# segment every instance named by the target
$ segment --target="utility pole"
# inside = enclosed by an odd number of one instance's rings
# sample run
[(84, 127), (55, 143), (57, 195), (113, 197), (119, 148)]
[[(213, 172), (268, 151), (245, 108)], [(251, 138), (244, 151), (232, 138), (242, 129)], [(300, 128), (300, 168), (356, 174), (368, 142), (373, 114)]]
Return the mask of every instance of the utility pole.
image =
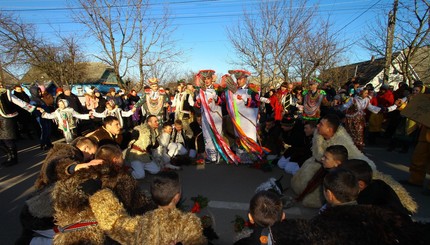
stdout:
[(392, 50), (394, 35), (395, 29), (396, 15), (398, 7), (398, 0), (394, 0), (394, 4), (392, 9), (389, 14), (387, 32), (386, 46), (385, 55), (385, 63), (383, 79), (382, 84), (388, 84), (389, 79), (390, 69), (392, 58)]

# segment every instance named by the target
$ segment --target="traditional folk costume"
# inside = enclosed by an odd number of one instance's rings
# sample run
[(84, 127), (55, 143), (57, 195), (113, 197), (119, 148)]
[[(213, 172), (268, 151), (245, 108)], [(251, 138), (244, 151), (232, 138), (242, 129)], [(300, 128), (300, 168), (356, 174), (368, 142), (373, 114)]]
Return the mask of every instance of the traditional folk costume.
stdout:
[(366, 122), (365, 117), (365, 110), (367, 109), (373, 113), (378, 113), (381, 109), (380, 107), (374, 106), (370, 103), (370, 99), (368, 97), (364, 98), (360, 96), (355, 96), (347, 101), (345, 104), (341, 105), (340, 110), (345, 112), (346, 119), (345, 120), (345, 128), (352, 138), (354, 142), (358, 149), (363, 150), (364, 146), (364, 131)]
[(158, 208), (152, 211), (146, 213), (142, 216), (130, 217), (127, 213), (123, 206), (110, 189), (104, 189), (97, 192), (89, 198), (92, 210), (98, 222), (98, 226), (111, 237), (122, 244), (143, 244), (148, 245), (177, 244), (198, 245), (207, 244), (207, 241), (203, 234), (203, 228), (200, 220), (194, 213), (185, 213), (177, 209), (163, 208)]
[(57, 108), (54, 112), (50, 113), (44, 112), (42, 114), (42, 118), (55, 120), (56, 124), (57, 124), (59, 129), (62, 131), (66, 141), (66, 143), (71, 143), (74, 138), (76, 134), (74, 131), (76, 127), (76, 119), (89, 120), (89, 114), (81, 114), (77, 112), (72, 108), (68, 107), (68, 101), (64, 99), (58, 100), (64, 103), (65, 108)]
[(16, 123), (15, 119), (18, 115), (18, 113), (15, 106), (16, 105), (31, 113), (37, 108), (28, 103), (21, 100), (14, 95), (10, 93), (10, 91), (4, 88), (0, 88), (0, 137), (1, 143), (5, 148), (6, 153), (7, 151), (7, 160), (1, 165), (9, 166), (17, 163), (18, 160), (17, 155), (17, 148), (15, 143), (16, 135), (16, 129), (15, 131)]
[(95, 117), (100, 118), (104, 118), (108, 116), (113, 116), (117, 118), (118, 118), (121, 128), (123, 128), (124, 124), (122, 117), (129, 117), (133, 115), (135, 113), (131, 110), (127, 111), (124, 111), (120, 108), (116, 106), (114, 101), (111, 100), (107, 102), (107, 106), (109, 103), (110, 107), (111, 108), (107, 108), (101, 113), (99, 113), (95, 111), (93, 111), (92, 115)]
[[(75, 172), (70, 178), (64, 180), (60, 180), (56, 183), (52, 193), (52, 200), (53, 204), (56, 228), (56, 233), (54, 237), (54, 244), (112, 244), (112, 240), (108, 238), (98, 224), (89, 204), (89, 196), (82, 189), (82, 184), (91, 179), (97, 179), (101, 180), (102, 187), (110, 189), (120, 201), (123, 208), (130, 215), (140, 215), (148, 211), (156, 208), (150, 197), (145, 196), (132, 176), (122, 167), (109, 162), (96, 166), (92, 166), (87, 169)], [(105, 210), (111, 208), (111, 206), (103, 206)]]
[(161, 169), (160, 164), (162, 161), (162, 156), (157, 138), (158, 138), (158, 131), (150, 129), (150, 127), (146, 124), (140, 124), (134, 128), (132, 133), (136, 138), (136, 140), (132, 141), (129, 148), (126, 153), (125, 162), (131, 166), (132, 170), (132, 176), (136, 179), (143, 179), (145, 176), (145, 170), (153, 174), (158, 173)]
[(234, 75), (236, 79), (236, 83), (234, 82), (230, 75), (223, 76), (223, 82), (226, 81), (228, 89), (225, 91), (226, 105), (230, 118), (233, 123), (236, 139), (237, 149), (236, 153), (239, 158), (241, 163), (253, 163), (257, 158), (262, 159), (264, 154), (264, 150), (257, 142), (257, 127), (258, 109), (260, 105), (259, 90), (254, 84), (246, 84), (246, 80), (243, 85), (237, 83), (238, 79), (247, 79), (250, 74), (250, 72), (242, 70), (230, 70), (229, 73)]
[[(393, 105), (394, 103), (394, 95), (390, 89), (389, 91), (388, 85), (385, 85), (381, 86), (380, 91), (373, 97), (371, 97), (370, 102), (372, 105), (377, 106), (382, 108), (385, 107), (389, 107)], [(378, 134), (382, 132), (382, 126), (384, 119), (385, 117), (386, 119), (386, 114), (381, 113), (375, 114), (376, 113), (371, 113), (368, 120), (369, 125), (368, 128), (369, 136), (368, 138), (370, 143), (374, 143)]]
[(35, 190), (26, 201), (20, 213), (20, 220), (22, 227), (22, 233), (16, 244), (33, 244), (30, 242), (35, 242), (35, 244), (52, 244), (52, 239), (55, 234), (54, 229), (54, 211), (52, 203), (52, 191), (56, 182), (60, 180), (64, 180), (70, 177), (71, 175), (68, 170), (74, 164), (84, 162), (84, 156), (80, 150), (76, 147), (68, 144), (60, 143), (56, 143), (48, 153), (42, 164), (42, 166), (38, 177), (34, 185)]
[(222, 101), (217, 92), (216, 87), (220, 87), (218, 85), (214, 86), (213, 79), (210, 84), (205, 84), (202, 80), (208, 78), (213, 78), (215, 71), (211, 70), (201, 70), (196, 76), (196, 85), (200, 88), (196, 100), (196, 107), (201, 108), (202, 120), (202, 128), (205, 145), (206, 161), (213, 163), (218, 163), (221, 155), (226, 162), (232, 162), (232, 159), (238, 160), (237, 158), (231, 150), (228, 144), (222, 136), (222, 123), (223, 119), (221, 105)]
[[(329, 104), (329, 103), (326, 98), (326, 94), (324, 90), (318, 89), (314, 90), (316, 91), (308, 90), (304, 90), (302, 94), (303, 94), (303, 119), (308, 120), (313, 120), (315, 121), (319, 119), (321, 115), (321, 108), (320, 108), (322, 104)], [(308, 82), (309, 85), (313, 85), (321, 82), (317, 79), (313, 79)]]
[(172, 135), (167, 132), (162, 132), (158, 139), (159, 146), (157, 150), (161, 156), (161, 163), (160, 165), (165, 168), (178, 170), (180, 167), (175, 166), (170, 163), (172, 158), (173, 158), (178, 155), (186, 155), (188, 152), (184, 144), (172, 142), (171, 136)]
[(323, 245), (332, 244), (425, 244), (430, 244), (428, 233), (429, 225), (418, 222), (413, 222), (410, 218), (389, 210), (374, 206), (364, 205), (339, 205), (327, 209), (320, 214), (309, 220), (297, 219), (286, 219), (280, 222), (275, 223), (271, 228), (271, 233), (276, 244), (319, 244)]
[(261, 98), (261, 101), (265, 103), (270, 103), (273, 109), (275, 122), (276, 121), (281, 121), (283, 116), (288, 109), (294, 104), (292, 91), (288, 91), (287, 87), (288, 85), (286, 82), (282, 83), (280, 88), (269, 98)]
[(158, 78), (152, 78), (147, 81), (149, 81), (150, 89), (145, 89), (144, 94), (140, 99), (134, 106), (134, 108), (142, 107), (142, 112), (143, 116), (156, 115), (161, 125), (165, 121), (166, 117), (165, 112), (165, 108), (167, 107), (169, 99), (164, 89), (158, 87)]
[[(185, 89), (185, 90), (180, 92), (175, 95), (171, 106), (176, 109), (175, 110), (175, 120), (181, 120), (184, 128), (189, 130), (189, 125), (193, 120), (193, 112), (192, 114), (194, 104), (195, 104), (194, 100), (194, 96), (192, 92), (188, 90)], [(185, 83), (181, 80), (178, 86), (182, 86), (182, 89), (184, 89)]]
[[(354, 144), (350, 136), (343, 126), (339, 126), (335, 134), (330, 139), (326, 140), (319, 134), (317, 130), (315, 131), (312, 144), (312, 157), (306, 160), (301, 167), (291, 179), (291, 188), (298, 196), (303, 192), (317, 171), (319, 171), (321, 167), (320, 161), (326, 148), (332, 145), (344, 145), (348, 151), (348, 155), (350, 159), (360, 159), (366, 161), (375, 171), (376, 167), (373, 161), (364, 155)], [(321, 186), (312, 192), (311, 192), (302, 199), (302, 204), (307, 207), (320, 208), (324, 202), (324, 199)]]

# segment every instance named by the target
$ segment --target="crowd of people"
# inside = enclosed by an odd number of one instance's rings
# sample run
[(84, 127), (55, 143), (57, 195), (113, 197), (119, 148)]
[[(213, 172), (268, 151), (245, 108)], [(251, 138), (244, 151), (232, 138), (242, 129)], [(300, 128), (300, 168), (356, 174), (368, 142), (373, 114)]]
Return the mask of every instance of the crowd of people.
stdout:
[[(254, 234), (237, 244), (256, 244), (264, 232), (269, 237), (268, 244), (299, 239), (305, 245), (324, 238), (331, 245), (330, 229), (318, 226), (350, 212), (361, 212), (369, 215), (371, 226), (364, 227), (361, 216), (353, 217), (350, 223), (339, 221), (336, 227), (346, 226), (350, 229), (375, 229), (368, 239), (376, 239), (378, 228), (374, 223), (381, 217), (392, 230), (377, 244), (390, 244), (394, 241), (406, 241), (405, 237), (412, 234), (409, 228), (402, 233), (395, 232), (413, 224), (417, 232), (421, 232), (421, 226), (410, 221), (410, 215), (417, 211), (417, 205), (404, 188), (396, 181), (378, 171), (375, 164), (362, 152), (366, 143), (373, 144), (381, 137), (388, 138), (387, 152), (401, 146), (400, 152), (407, 152), (412, 142), (418, 142), (412, 161), (410, 178), (401, 183), (418, 186), (423, 185), (428, 162), (429, 131), (427, 127), (402, 116), (400, 112), (414, 96), (430, 92), (419, 80), (410, 87), (402, 82), (396, 90), (382, 84), (377, 93), (372, 85), (362, 86), (354, 79), (337, 89), (328, 82), (312, 79), (301, 85), (285, 82), (263, 94), (258, 86), (249, 82), (250, 71), (242, 70), (231, 70), (216, 84), (215, 70), (201, 70), (196, 74), (194, 83), (178, 82), (173, 94), (167, 89), (160, 87), (158, 79), (151, 78), (140, 97), (135, 90), (129, 91), (111, 89), (104, 97), (95, 87), (87, 92), (83, 104), (67, 85), (57, 89), (55, 97), (46, 91), (43, 86), (32, 86), (28, 97), (19, 85), (12, 90), (0, 88), (1, 105), (0, 118), (3, 126), (0, 132), (2, 147), (7, 152), (7, 160), (1, 165), (10, 166), (19, 163), (15, 141), (23, 131), (32, 137), (31, 131), (39, 132), (41, 150), (49, 150), (35, 185), (36, 192), (27, 200), (21, 214), (23, 232), (17, 244), (36, 242), (40, 244), (102, 244), (106, 243), (183, 244), (207, 244), (200, 220), (194, 215), (179, 211), (176, 206), (181, 197), (180, 181), (176, 172), (184, 163), (193, 162), (197, 164), (253, 164), (262, 162), (276, 165), (292, 176), (291, 188), (296, 195), (293, 201), (314, 208), (321, 208), (321, 214), (310, 221), (287, 221), (278, 208), (279, 198), (263, 192), (252, 198), (250, 206), (250, 220), (256, 224)], [(152, 182), (149, 195), (138, 187), (136, 180), (145, 178), (148, 173), (156, 176)], [(53, 122), (65, 138), (65, 142), (52, 145)], [(293, 226), (306, 232), (301, 237), (277, 228)], [(263, 202), (270, 202), (271, 210), (260, 210)], [(386, 218), (394, 212), (396, 218)], [(378, 206), (371, 210), (365, 205)], [(317, 226), (319, 232), (311, 233)], [(394, 219), (400, 222), (389, 224)]]

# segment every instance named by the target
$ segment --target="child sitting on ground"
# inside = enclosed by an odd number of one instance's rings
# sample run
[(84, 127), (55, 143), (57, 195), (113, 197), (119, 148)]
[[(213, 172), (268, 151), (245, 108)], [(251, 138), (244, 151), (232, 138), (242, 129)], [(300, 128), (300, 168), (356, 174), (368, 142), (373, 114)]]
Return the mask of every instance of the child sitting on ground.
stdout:
[(251, 223), (255, 225), (253, 233), (248, 237), (241, 239), (235, 243), (235, 245), (246, 244), (272, 244), (273, 238), (271, 234), (271, 227), (276, 223), (281, 221), (285, 219), (285, 214), (283, 211), (283, 207), (282, 202), (278, 195), (271, 191), (261, 191), (254, 195), (250, 202), (250, 206), (249, 210), (248, 217)]
[[(175, 172), (161, 172), (155, 176), (151, 184), (150, 189), (153, 200), (158, 206), (158, 208), (149, 212), (142, 216), (130, 217), (110, 189), (106, 189), (100, 190), (90, 197), (90, 204), (100, 228), (102, 229), (111, 237), (122, 244), (168, 245), (173, 244), (206, 244), (207, 241), (203, 235), (202, 225), (200, 220), (194, 213), (185, 213), (177, 209), (176, 206), (181, 197), (181, 186), (178, 174)], [(100, 184), (95, 183), (92, 185), (86, 185), (85, 191), (90, 194), (95, 192), (100, 188)]]
[(173, 143), (169, 143), (171, 139), (172, 127), (172, 125), (168, 124), (164, 124), (162, 130), (162, 132), (158, 139), (158, 144), (159, 142), (160, 147), (157, 148), (157, 151), (161, 151), (159, 153), (161, 156), (161, 160), (162, 168), (164, 168), (178, 170), (180, 169), (180, 167), (172, 165), (170, 162), (173, 156), (169, 154), (169, 146)]
[(176, 156), (186, 156), (188, 153), (188, 145), (190, 140), (192, 136), (191, 131), (186, 131), (184, 130), (182, 121), (178, 119), (174, 123), (170, 140), (170, 143), (168, 147), (168, 154), (173, 158)]
[(357, 199), (359, 191), (358, 182), (355, 176), (351, 171), (344, 169), (334, 169), (327, 174), (324, 179), (323, 184), (323, 188), (324, 196), (327, 202), (327, 206), (330, 207), (342, 205), (356, 205), (357, 203), (356, 199)]
[(326, 148), (321, 161), (322, 166), (314, 172), (309, 171), (308, 175), (304, 176), (300, 181), (304, 181), (303, 185), (304, 187), (300, 194), (296, 197), (295, 201), (306, 203), (306, 206), (318, 208), (323, 205), (322, 188), (322, 184), (325, 176), (329, 170), (337, 167), (342, 164), (342, 162), (348, 159), (348, 152), (346, 148), (342, 145), (333, 145)]
[(352, 159), (346, 161), (342, 164), (342, 168), (346, 169), (352, 172), (357, 178), (358, 184), (360, 191), (357, 200), (357, 204), (368, 204), (390, 209), (398, 212), (407, 216), (411, 215), (411, 212), (404, 207), (395, 191), (384, 181), (380, 179), (372, 179), (373, 172), (371, 168), (366, 161), (358, 159)]

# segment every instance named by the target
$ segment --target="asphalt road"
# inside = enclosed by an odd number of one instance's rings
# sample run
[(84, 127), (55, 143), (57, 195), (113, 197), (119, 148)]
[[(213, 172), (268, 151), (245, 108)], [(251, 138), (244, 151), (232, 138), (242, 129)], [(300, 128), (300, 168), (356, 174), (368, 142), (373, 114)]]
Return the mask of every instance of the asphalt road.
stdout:
[[(218, 165), (194, 166), (185, 166), (179, 173), (181, 177), (183, 186), (183, 196), (186, 200), (185, 206), (192, 207), (191, 197), (201, 195), (209, 199), (209, 206), (202, 210), (202, 215), (209, 215), (213, 217), (215, 230), (220, 237), (214, 244), (231, 244), (235, 235), (232, 222), (237, 214), (246, 218), (249, 201), (258, 185), (266, 181), (271, 177), (278, 178), (283, 174), (282, 185), (287, 188), (291, 176), (276, 168), (270, 172), (266, 172), (245, 166), (238, 166), (222, 164)], [(41, 151), (36, 140), (20, 140), (18, 144), (19, 154), (19, 164), (6, 168), (0, 168), (0, 221), (1, 226), (0, 233), (1, 244), (13, 244), (20, 233), (19, 214), (27, 195), (33, 190), (32, 186), (40, 169), (41, 162), (46, 155), (46, 151)], [(387, 152), (382, 145), (366, 147), (365, 152), (376, 163), (379, 170), (391, 175), (396, 179), (407, 179), (409, 161), (412, 149), (407, 155), (396, 152)], [(406, 187), (420, 206), (418, 212), (413, 218), (420, 220), (430, 221), (430, 197), (422, 195), (420, 188), (412, 187)], [(295, 206), (285, 210), (287, 218), (309, 218), (316, 214), (317, 210)], [(140, 182), (142, 188), (147, 189), (151, 180), (150, 176)], [(0, 160), (4, 161), (4, 155)]]

